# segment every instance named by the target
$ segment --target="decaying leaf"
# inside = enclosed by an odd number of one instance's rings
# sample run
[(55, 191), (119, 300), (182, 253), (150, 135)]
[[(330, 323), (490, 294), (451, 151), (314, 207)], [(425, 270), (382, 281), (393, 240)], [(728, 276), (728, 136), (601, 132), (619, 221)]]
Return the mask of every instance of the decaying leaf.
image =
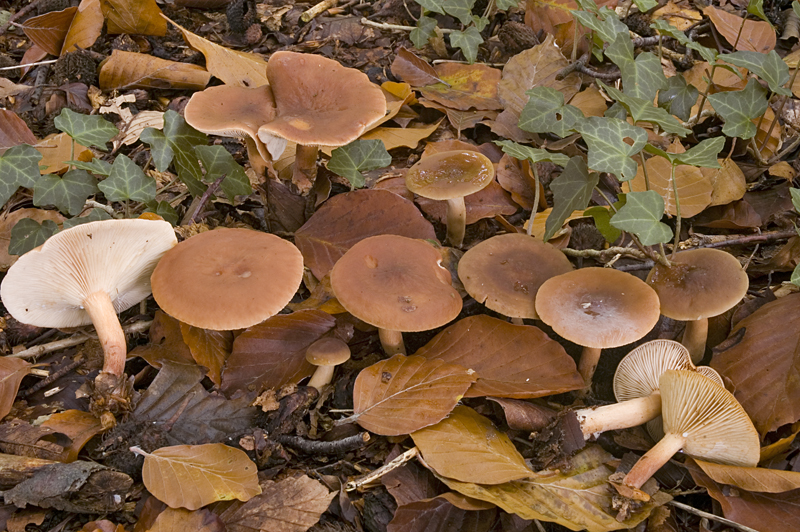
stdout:
[(731, 485), (752, 492), (779, 493), (800, 489), (800, 472), (769, 469), (762, 467), (740, 467), (720, 464), (694, 459), (695, 463), (711, 478), (717, 483)]
[(712, 193), (710, 206), (723, 205), (742, 199), (746, 191), (746, 180), (744, 174), (736, 163), (731, 159), (718, 159), (721, 168), (717, 169), (707, 168), (702, 168), (701, 172), (712, 181)]
[(500, 109), (501, 105), (497, 98), (498, 86), (501, 76), (501, 70), (481, 64), (442, 63), (435, 66), (437, 77), (440, 81), (420, 87), (420, 91), (423, 96), (446, 107), (464, 111), (473, 108), (479, 110), (493, 110)]
[(28, 37), (43, 50), (52, 55), (59, 56), (63, 46), (64, 40), (67, 35), (70, 25), (77, 11), (78, 7), (69, 7), (60, 11), (52, 11), (26, 20), (23, 26), (23, 30)]
[(72, 442), (65, 448), (60, 461), (71, 462), (77, 460), (78, 455), (83, 447), (91, 438), (105, 430), (100, 420), (91, 413), (73, 409), (51, 415), (48, 419), (43, 422), (42, 426), (67, 436)]
[(219, 331), (207, 330), (181, 323), (180, 328), (184, 341), (189, 348), (195, 361), (209, 370), (208, 376), (215, 384), (219, 385), (221, 381), (221, 371), (231, 351), (233, 342), (233, 333), (229, 331)]
[(22, 359), (14, 358), (0, 357), (0, 419), (6, 416), (10, 411), (22, 380), (30, 372), (31, 364)]
[(12, 111), (4, 109), (0, 109), (0, 156), (9, 148), (21, 144), (30, 144), (32, 145), (36, 143), (36, 138), (33, 133), (27, 125), (17, 114)]
[(200, 90), (204, 88), (210, 80), (211, 74), (201, 67), (191, 64), (165, 60), (150, 55), (114, 50), (111, 56), (101, 63), (99, 75), (99, 84), (101, 89), (146, 88), (169, 89), (193, 89)]
[[(736, 50), (746, 50), (765, 54), (774, 49), (777, 41), (776, 34), (770, 23), (764, 21), (744, 20), (740, 17), (712, 6), (703, 8), (703, 13), (710, 18), (719, 33), (732, 45), (736, 43)], [(740, 35), (742, 24), (744, 25)]]
[(167, 29), (166, 21), (161, 15), (161, 11), (158, 7), (155, 0), (102, 0), (102, 11), (107, 21), (107, 30), (109, 34), (135, 34), (161, 36), (166, 35)]
[(91, 47), (102, 33), (104, 19), (100, 4), (100, 0), (82, 0), (72, 21), (64, 40), (61, 53), (73, 52), (77, 49), (87, 49)]
[[(681, 217), (686, 218), (692, 217), (700, 213), (710, 204), (713, 190), (713, 185), (700, 168), (684, 165), (677, 165), (674, 170), (674, 178), (681, 210)], [(677, 215), (677, 211), (672, 179), (672, 166), (666, 158), (656, 156), (648, 158), (646, 162), (650, 188), (658, 193), (664, 200), (665, 212), (673, 216)], [(637, 175), (631, 183), (632, 191), (642, 191), (647, 190), (644, 171), (641, 165), (639, 165)]]
[(391, 522), (387, 525), (387, 532), (446, 532), (455, 531), (488, 532), (494, 524), (497, 512), (495, 508), (472, 511), (468, 511), (456, 506), (444, 497), (437, 497), (430, 499), (417, 501), (398, 507)]
[(168, 507), (158, 515), (153, 525), (148, 528), (146, 532), (174, 532), (180, 530), (191, 530), (195, 532), (226, 532), (225, 526), (217, 515), (206, 509), (191, 511), (181, 508), (176, 509)]

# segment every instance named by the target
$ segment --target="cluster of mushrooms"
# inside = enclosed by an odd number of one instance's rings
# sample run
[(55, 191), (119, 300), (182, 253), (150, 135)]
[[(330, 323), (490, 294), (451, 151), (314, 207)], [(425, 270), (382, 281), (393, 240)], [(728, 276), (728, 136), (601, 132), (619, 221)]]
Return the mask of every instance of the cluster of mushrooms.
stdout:
[[(668, 340), (648, 343), (629, 354), (619, 367), (613, 384), (619, 404), (576, 411), (585, 435), (649, 422), (648, 428), (659, 441), (617, 485), (628, 496), (645, 497), (638, 489), (676, 451), (722, 463), (753, 466), (758, 462), (758, 436), (747, 415), (712, 370), (695, 367), (705, 352), (708, 318), (726, 312), (743, 298), (749, 282), (737, 260), (725, 252), (701, 248), (676, 254), (669, 267), (657, 264), (645, 280), (608, 268), (575, 269), (559, 249), (522, 233), (494, 236), (466, 250), (458, 265), (458, 277), (471, 297), (520, 325), (523, 319), (543, 321), (562, 337), (584, 347), (578, 368), (588, 390), (602, 350), (637, 342), (653, 328), (661, 315), (687, 322), (682, 345)], [(20, 322), (45, 327), (71, 327), (94, 324), (106, 358), (99, 380), (123, 381), (127, 346), (117, 315), (152, 294), (162, 311), (189, 325), (210, 330), (236, 330), (253, 326), (282, 311), (298, 291), (304, 275), (303, 256), (295, 245), (274, 235), (246, 229), (220, 228), (198, 234), (178, 244), (172, 226), (160, 219), (94, 221), (62, 231), (23, 257), (6, 273), (0, 292), (5, 308)], [(384, 116), (385, 100), (381, 91), (359, 72), (317, 56), (278, 51), (268, 60), (269, 88), (214, 87), (195, 95), (185, 109), (188, 123), (208, 133), (245, 136), (249, 145), (263, 157), (276, 157), (289, 141), (297, 144), (295, 181), (311, 182), (316, 167), (317, 147), (347, 144)], [(457, 318), (463, 303), (437, 248), (425, 241), (386, 233), (362, 239), (347, 250), (329, 273), (335, 298), (348, 313), (377, 328), (386, 354), (406, 353), (402, 333), (433, 330)], [(451, 246), (462, 247), (465, 223), (464, 197), (485, 187), (495, 178), (492, 162), (478, 151), (454, 150), (424, 157), (406, 172), (406, 188), (419, 195), (448, 202), (447, 239)], [(350, 357), (346, 343), (325, 337), (310, 348), (308, 358), (320, 367), (309, 384), (318, 388), (330, 382), (334, 366)], [(240, 109), (250, 109), (242, 120), (233, 117)]]

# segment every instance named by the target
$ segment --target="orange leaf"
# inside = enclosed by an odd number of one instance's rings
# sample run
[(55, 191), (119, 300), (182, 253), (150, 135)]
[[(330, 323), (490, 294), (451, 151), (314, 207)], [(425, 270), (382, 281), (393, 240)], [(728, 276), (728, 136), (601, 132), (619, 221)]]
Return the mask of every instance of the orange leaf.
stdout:
[(752, 51), (765, 54), (774, 49), (777, 41), (776, 33), (770, 24), (764, 21), (745, 20), (738, 16), (708, 5), (702, 12), (709, 18), (721, 35), (732, 45), (736, 43), (736, 50)]
[(206, 509), (191, 511), (182, 508), (176, 509), (168, 507), (158, 515), (153, 524), (147, 528), (147, 532), (170, 532), (183, 531), (204, 532), (225, 532), (225, 526), (217, 515)]
[(190, 350), (195, 361), (209, 370), (208, 377), (218, 386), (221, 382), (221, 370), (232, 349), (233, 335), (232, 331), (218, 331), (208, 330), (181, 323), (180, 328), (183, 339)]
[(112, 34), (133, 34), (162, 36), (166, 35), (167, 29), (166, 21), (161, 15), (161, 11), (156, 4), (156, 0), (102, 0), (102, 12), (107, 20), (107, 33)]
[(51, 55), (58, 56), (60, 55), (65, 38), (78, 8), (74, 7), (70, 7), (61, 11), (50, 12), (39, 16), (28, 19), (23, 25), (23, 30), (28, 37), (37, 45)]
[(146, 88), (173, 89), (203, 89), (210, 80), (211, 74), (201, 67), (196, 65), (165, 60), (144, 54), (114, 50), (111, 56), (103, 61), (100, 66), (99, 83), (101, 89)]
[(753, 492), (778, 493), (800, 489), (800, 472), (769, 469), (761, 467), (742, 467), (712, 463), (697, 459), (692, 460), (710, 477), (715, 481), (724, 484), (735, 486), (742, 489)]
[(10, 110), (0, 109), (0, 156), (9, 148), (23, 143), (32, 145), (37, 142), (36, 138), (33, 133), (27, 125), (17, 114)]
[(31, 364), (22, 359), (14, 358), (0, 357), (0, 419), (4, 418), (10, 411), (16, 397), (22, 379), (30, 373)]
[(99, 0), (82, 0), (73, 19), (66, 36), (62, 47), (61, 54), (73, 51), (77, 49), (88, 49), (93, 45), (102, 32), (104, 19)]
[(479, 110), (493, 110), (500, 109), (501, 105), (497, 98), (497, 89), (501, 76), (501, 70), (481, 64), (441, 63), (435, 67), (438, 78), (442, 81), (421, 87), (420, 91), (423, 96), (446, 107), (464, 111), (473, 108)]
[(56, 432), (66, 435), (71, 441), (70, 445), (66, 447), (60, 461), (71, 462), (77, 460), (79, 452), (90, 439), (104, 430), (100, 420), (91, 413), (78, 410), (67, 410), (67, 411), (51, 415), (42, 425)]

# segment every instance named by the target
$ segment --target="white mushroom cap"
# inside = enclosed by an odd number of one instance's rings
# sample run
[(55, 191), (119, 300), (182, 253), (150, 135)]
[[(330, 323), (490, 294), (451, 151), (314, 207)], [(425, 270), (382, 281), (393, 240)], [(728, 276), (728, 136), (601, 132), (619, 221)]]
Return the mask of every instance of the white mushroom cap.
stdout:
[(108, 294), (116, 312), (123, 312), (151, 294), (150, 276), (162, 254), (178, 242), (169, 222), (157, 220), (128, 219), (90, 222), (60, 232), (50, 238), (41, 246), (23, 255), (9, 270), (0, 287), (0, 296), (5, 307), (14, 318), (24, 323), (44, 327), (73, 327), (91, 324), (92, 320), (84, 308), (85, 297), (102, 290)]
[(659, 378), (667, 369), (694, 369), (688, 350), (681, 344), (671, 340), (659, 339), (642, 344), (633, 350), (620, 361), (614, 376), (613, 384), (615, 397), (620, 402), (649, 395), (659, 389)]

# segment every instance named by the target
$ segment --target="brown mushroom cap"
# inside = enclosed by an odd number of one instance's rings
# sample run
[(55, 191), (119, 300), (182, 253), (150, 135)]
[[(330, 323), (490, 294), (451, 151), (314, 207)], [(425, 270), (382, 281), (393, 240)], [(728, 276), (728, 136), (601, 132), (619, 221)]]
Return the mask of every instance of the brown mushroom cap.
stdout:
[(493, 180), (495, 173), (494, 166), (486, 156), (476, 151), (462, 150), (455, 150), (436, 153), (430, 156), (423, 158), (408, 170), (405, 177), (407, 187), (411, 192), (430, 199), (439, 200), (448, 200), (466, 196), (474, 193), (486, 187)]
[(620, 362), (616, 370), (613, 381), (614, 392), (616, 399), (620, 402), (649, 395), (659, 389), (659, 378), (667, 369), (693, 369), (694, 367), (687, 349), (681, 344), (671, 340), (659, 339), (644, 343), (627, 354)]
[(703, 248), (679, 252), (671, 261), (672, 267), (668, 268), (658, 264), (651, 270), (646, 281), (658, 293), (661, 303), (661, 313), (670, 318), (683, 321), (693, 321), (719, 315), (736, 305), (744, 296), (749, 286), (748, 277), (735, 257), (723, 251)]
[(510, 233), (493, 237), (478, 244), (465, 253), (458, 264), (458, 275), (468, 293), (477, 301), (484, 304), (490, 309), (509, 317), (538, 319), (534, 304), (536, 295), (542, 283), (551, 277), (572, 271), (572, 265), (564, 254), (551, 245), (526, 235)]
[(224, 85), (211, 87), (194, 93), (185, 108), (184, 114), (186, 122), (199, 131), (220, 136), (242, 137), (247, 136), (257, 139), (258, 130), (261, 125), (274, 119), (276, 111), (273, 95), (268, 85), (252, 88)]
[(441, 257), (435, 248), (426, 242), (395, 235), (379, 235), (364, 239), (353, 246), (337, 261), (330, 273), (331, 286), (338, 301), (346, 310), (359, 319), (382, 329), (405, 332), (425, 331), (444, 325), (456, 317), (462, 308), (462, 301), (458, 293), (451, 285), (450, 273), (440, 265)]
[(268, 62), (267, 74), (277, 107), (277, 117), (259, 127), (259, 136), (266, 145), (276, 136), (306, 146), (343, 146), (357, 139), (370, 126), (386, 115), (386, 100), (380, 88), (371, 82), (366, 75), (356, 69), (344, 67), (336, 61), (316, 55), (283, 51), (272, 54)]
[(659, 318), (659, 303), (657, 294), (646, 283), (627, 273), (608, 268), (583, 268), (551, 278), (541, 285), (536, 297), (536, 310), (542, 320), (553, 328), (555, 332), (570, 341), (583, 346), (602, 349), (622, 346), (640, 339), (655, 326)]
[(294, 245), (274, 235), (246, 229), (221, 228), (196, 235), (181, 243), (165, 254), (152, 276), (153, 295), (162, 310), (179, 320), (192, 326), (214, 330), (231, 330), (244, 328), (257, 324), (278, 313), (291, 300), (301, 283), (303, 271), (303, 257)]
[(306, 351), (306, 360), (310, 363), (317, 366), (334, 366), (345, 362), (351, 358), (351, 351), (347, 343), (335, 337), (325, 337), (311, 344)]

